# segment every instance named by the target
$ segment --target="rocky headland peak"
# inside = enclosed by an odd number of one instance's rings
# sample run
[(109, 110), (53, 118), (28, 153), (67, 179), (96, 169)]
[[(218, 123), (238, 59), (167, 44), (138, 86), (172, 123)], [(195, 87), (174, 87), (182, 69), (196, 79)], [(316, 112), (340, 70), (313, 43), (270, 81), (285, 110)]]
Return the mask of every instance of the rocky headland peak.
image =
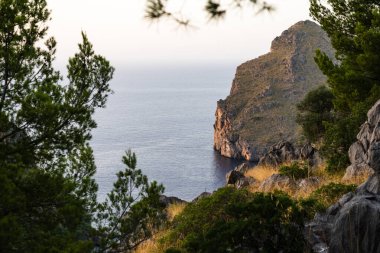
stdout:
[(283, 140), (297, 143), (301, 142), (301, 132), (296, 123), (296, 104), (311, 90), (325, 83), (327, 79), (318, 68), (314, 60), (315, 52), (318, 48), (333, 58), (334, 52), (327, 35), (320, 26), (311, 21), (301, 21), (292, 26), (272, 41), (270, 52), (255, 59), (246, 62), (237, 67), (230, 94), (226, 99), (218, 101), (215, 115), (214, 134), (214, 148), (224, 156), (237, 159), (243, 159), (256, 162), (270, 147)]

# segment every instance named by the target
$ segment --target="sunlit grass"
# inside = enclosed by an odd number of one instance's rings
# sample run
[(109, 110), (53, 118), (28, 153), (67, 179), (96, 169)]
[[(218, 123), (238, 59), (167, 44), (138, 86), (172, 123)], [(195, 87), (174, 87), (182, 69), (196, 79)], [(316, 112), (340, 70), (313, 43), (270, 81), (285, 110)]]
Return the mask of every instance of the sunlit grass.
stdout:
[[(309, 177), (317, 177), (319, 181), (318, 187), (301, 188), (298, 189), (293, 187), (284, 187), (280, 189), (280, 190), (286, 193), (295, 199), (301, 199), (308, 198), (316, 189), (321, 187), (332, 183), (350, 185), (352, 184), (359, 185), (365, 182), (371, 174), (366, 174), (358, 176), (349, 180), (343, 180), (344, 170), (337, 173), (331, 174), (326, 171), (326, 165), (323, 164), (313, 169), (310, 172)], [(271, 176), (279, 173), (279, 167), (273, 166), (258, 166), (253, 168), (252, 168), (245, 173), (245, 176), (253, 178), (259, 182), (259, 184), (256, 184), (249, 187), (249, 191), (254, 192), (259, 192), (260, 184)], [(288, 165), (287, 163), (282, 165)], [(279, 189), (273, 189), (278, 191)]]
[(170, 245), (166, 245), (161, 239), (168, 233), (168, 230), (164, 229), (163, 229), (152, 238), (144, 242), (138, 246), (134, 253), (160, 253), (165, 252), (166, 249), (170, 247)]
[(260, 182), (262, 182), (274, 174), (277, 174), (278, 172), (278, 168), (269, 166), (257, 166), (247, 171), (245, 174), (246, 177), (251, 177), (255, 179)]
[[(173, 246), (174, 245), (166, 243), (163, 239), (169, 232), (171, 230), (166, 227), (161, 230), (150, 239), (138, 246), (134, 253), (160, 253), (165, 252), (166, 249)], [(185, 203), (174, 203), (169, 205), (166, 209), (169, 223), (170, 222), (172, 222), (174, 218), (178, 215), (183, 211), (187, 204)]]
[(185, 203), (172, 203), (174, 204), (170, 204), (167, 208), (167, 212), (169, 221), (171, 221), (179, 214), (183, 211), (187, 204)]

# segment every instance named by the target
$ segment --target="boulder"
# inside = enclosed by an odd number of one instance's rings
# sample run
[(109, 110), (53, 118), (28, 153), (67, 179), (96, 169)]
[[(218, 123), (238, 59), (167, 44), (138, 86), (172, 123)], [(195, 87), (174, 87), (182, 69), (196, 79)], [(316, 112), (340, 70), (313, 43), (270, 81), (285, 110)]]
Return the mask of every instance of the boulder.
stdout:
[(258, 183), (258, 181), (253, 178), (249, 177), (245, 177), (245, 172), (249, 169), (249, 165), (246, 163), (244, 163), (234, 168), (236, 169), (232, 170), (226, 174), (226, 184), (229, 185), (233, 185), (238, 189), (239, 189), (253, 185)]
[(367, 121), (362, 125), (360, 130), (357, 136), (357, 141), (351, 145), (348, 153), (351, 164), (347, 169), (343, 179), (348, 180), (354, 179), (356, 177), (366, 175), (371, 175), (374, 171), (379, 171), (380, 169), (380, 121), (379, 123), (380, 115), (380, 99), (369, 111), (367, 114)]
[(275, 190), (284, 190), (282, 189), (296, 190), (297, 186), (296, 182), (291, 178), (285, 175), (278, 174), (274, 174), (262, 182), (260, 186), (259, 187), (259, 191), (266, 192), (271, 192)]
[(302, 147), (301, 148), (299, 154), (300, 154), (300, 158), (304, 160), (306, 160), (311, 158), (315, 155), (314, 154), (316, 151), (313, 146), (309, 143), (306, 144)]
[(352, 180), (356, 178), (361, 178), (372, 174), (373, 173), (373, 169), (366, 164), (364, 163), (362, 164), (353, 164), (348, 167), (347, 167), (344, 177), (343, 175), (343, 180), (348, 181)]
[(308, 177), (310, 178), (301, 179), (297, 181), (298, 191), (301, 192), (310, 192), (318, 188), (319, 187), (321, 182), (319, 178), (317, 177)]
[(281, 141), (275, 145), (273, 145), (265, 155), (260, 158), (258, 165), (271, 166), (277, 166), (282, 163), (294, 160), (297, 160), (299, 157), (297, 151), (291, 143), (287, 141)]
[(329, 252), (343, 252), (347, 253), (366, 252), (380, 252), (380, 195), (366, 194), (356, 196), (348, 202), (341, 208), (332, 228), (329, 248)]
[(242, 177), (244, 178), (240, 178), (235, 184), (235, 186), (238, 190), (239, 189), (250, 186), (258, 184), (258, 181), (251, 177)]
[(246, 163), (243, 163), (235, 167), (234, 170), (239, 172), (243, 174), (243, 175), (250, 169), (250, 165), (249, 164), (245, 162)]
[(356, 141), (355, 143), (350, 146), (349, 151), (349, 157), (351, 164), (360, 164), (365, 163), (367, 159), (367, 155), (365, 150), (361, 142), (360, 141)]
[(241, 179), (245, 177), (241, 172), (234, 170), (232, 170), (226, 174), (226, 184), (228, 185), (233, 184), (231, 185), (235, 185), (235, 183), (237, 183), (239, 179)]

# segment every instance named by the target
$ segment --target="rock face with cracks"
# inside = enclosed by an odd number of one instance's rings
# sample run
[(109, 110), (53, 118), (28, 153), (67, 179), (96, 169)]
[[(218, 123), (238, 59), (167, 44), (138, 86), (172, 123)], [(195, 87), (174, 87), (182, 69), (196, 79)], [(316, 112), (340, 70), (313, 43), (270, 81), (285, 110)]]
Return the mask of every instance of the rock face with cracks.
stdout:
[(368, 112), (368, 119), (362, 126), (358, 136), (358, 141), (352, 145), (349, 152), (350, 158), (352, 164), (347, 169), (345, 177), (346, 178), (360, 174), (364, 168), (372, 173), (372, 174), (366, 182), (357, 188), (356, 193), (349, 193), (343, 196), (338, 202), (327, 209), (326, 213), (317, 215), (306, 227), (305, 233), (308, 240), (315, 252), (343, 252), (347, 253), (366, 252), (380, 252), (380, 149), (380, 99)]
[(264, 154), (269, 148), (280, 141), (285, 140), (295, 144), (300, 141), (301, 132), (295, 121), (297, 112), (296, 104), (301, 101), (309, 91), (325, 83), (326, 79), (314, 61), (315, 52), (318, 48), (332, 58), (334, 54), (328, 37), (321, 27), (310, 21), (300, 21), (273, 40), (270, 52), (253, 60), (248, 61), (237, 68), (236, 73), (229, 96), (224, 100), (218, 100), (215, 116), (214, 133), (214, 148), (224, 156), (237, 159), (243, 159), (251, 161), (258, 161), (260, 156)]

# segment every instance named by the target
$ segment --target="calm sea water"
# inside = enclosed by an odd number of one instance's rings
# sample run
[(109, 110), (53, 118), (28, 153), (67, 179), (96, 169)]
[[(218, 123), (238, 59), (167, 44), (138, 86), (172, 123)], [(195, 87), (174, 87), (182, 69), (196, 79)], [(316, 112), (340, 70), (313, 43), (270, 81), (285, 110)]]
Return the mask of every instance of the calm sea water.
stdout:
[(234, 66), (222, 66), (210, 68), (200, 67), (176, 67), (147, 67), (143, 69), (133, 68), (118, 69), (111, 84), (114, 94), (110, 96), (106, 109), (97, 111), (95, 115), (98, 126), (93, 133), (92, 144), (98, 169), (96, 179), (99, 185), (99, 198), (103, 199), (110, 190), (116, 177), (115, 173), (123, 168), (121, 158), (125, 150), (132, 149), (137, 155), (137, 165), (150, 180), (155, 180), (165, 185), (165, 195), (176, 196), (189, 201), (204, 191), (212, 191), (225, 184), (225, 174), (236, 166), (237, 162), (221, 156), (213, 150), (213, 126), (216, 101), (228, 95), (235, 70)]

